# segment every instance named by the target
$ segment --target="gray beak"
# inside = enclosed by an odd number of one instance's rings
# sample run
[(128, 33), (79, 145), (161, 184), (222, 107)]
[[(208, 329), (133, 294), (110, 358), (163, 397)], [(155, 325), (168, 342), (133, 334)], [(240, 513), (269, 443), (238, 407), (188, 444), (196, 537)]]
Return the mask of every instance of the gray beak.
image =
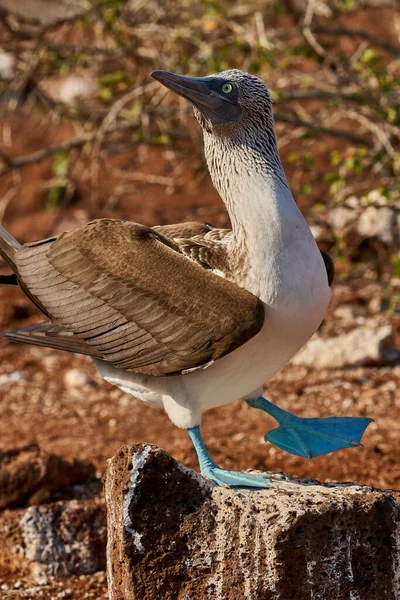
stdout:
[(224, 94), (221, 89), (226, 80), (217, 76), (201, 77), (194, 77), (179, 75), (161, 70), (155, 71), (150, 75), (169, 89), (193, 103), (204, 116), (210, 120), (213, 125), (226, 123), (234, 121), (239, 117), (241, 110), (238, 100), (238, 95), (236, 85), (233, 89), (231, 94)]

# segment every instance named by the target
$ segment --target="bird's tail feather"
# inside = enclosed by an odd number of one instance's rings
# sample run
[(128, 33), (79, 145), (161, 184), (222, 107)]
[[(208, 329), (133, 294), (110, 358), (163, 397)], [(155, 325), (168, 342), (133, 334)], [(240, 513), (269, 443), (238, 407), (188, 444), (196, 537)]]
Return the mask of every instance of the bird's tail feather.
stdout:
[(5, 261), (12, 270), (16, 273), (15, 256), (16, 252), (22, 245), (2, 227), (0, 225), (0, 254)]
[(61, 329), (55, 324), (51, 322), (44, 322), (22, 329), (0, 333), (0, 338), (4, 338), (13, 342), (25, 343), (34, 345), (41, 346), (72, 352), (83, 354), (98, 358), (103, 358), (103, 355), (97, 351), (83, 340), (71, 333)]

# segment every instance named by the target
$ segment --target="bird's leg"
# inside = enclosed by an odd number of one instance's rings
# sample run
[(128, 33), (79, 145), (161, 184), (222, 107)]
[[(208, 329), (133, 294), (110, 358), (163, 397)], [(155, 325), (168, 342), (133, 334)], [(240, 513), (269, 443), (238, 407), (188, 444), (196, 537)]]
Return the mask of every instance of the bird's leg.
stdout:
[(268, 487), (269, 479), (266, 475), (255, 475), (242, 472), (225, 470), (217, 466), (211, 457), (203, 441), (200, 431), (200, 427), (198, 426), (187, 429), (189, 435), (194, 445), (199, 461), (201, 472), (205, 477), (209, 479), (217, 485), (225, 487), (248, 487), (263, 488)]
[(250, 407), (262, 409), (279, 422), (279, 427), (266, 433), (264, 439), (284, 450), (295, 455), (310, 459), (343, 448), (359, 446), (363, 433), (372, 419), (359, 417), (300, 418), (282, 409), (261, 396), (256, 399), (246, 400)]

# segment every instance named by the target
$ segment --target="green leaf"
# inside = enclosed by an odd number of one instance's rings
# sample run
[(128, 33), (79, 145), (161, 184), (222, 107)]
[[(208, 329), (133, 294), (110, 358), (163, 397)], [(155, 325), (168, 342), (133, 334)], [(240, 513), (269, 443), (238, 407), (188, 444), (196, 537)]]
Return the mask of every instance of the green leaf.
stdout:
[(331, 164), (335, 166), (339, 165), (341, 163), (342, 159), (343, 156), (341, 151), (335, 150), (331, 152)]
[(53, 187), (48, 191), (46, 205), (47, 210), (55, 210), (60, 207), (61, 204), (65, 195), (65, 187)]
[(106, 87), (101, 89), (100, 89), (97, 94), (98, 98), (103, 102), (108, 104), (111, 100), (113, 96), (113, 92), (111, 88)]
[(70, 166), (70, 160), (67, 154), (63, 152), (58, 152), (55, 157), (52, 168), (53, 174), (59, 177), (65, 178), (68, 174)]
[(400, 277), (400, 256), (393, 256), (391, 261), (392, 263), (393, 273), (395, 277)]
[(373, 48), (367, 48), (363, 53), (361, 57), (361, 59), (364, 63), (369, 64), (373, 62), (378, 58), (376, 52)]
[(300, 189), (301, 193), (307, 195), (311, 193), (312, 189), (312, 185), (310, 184), (303, 184)]

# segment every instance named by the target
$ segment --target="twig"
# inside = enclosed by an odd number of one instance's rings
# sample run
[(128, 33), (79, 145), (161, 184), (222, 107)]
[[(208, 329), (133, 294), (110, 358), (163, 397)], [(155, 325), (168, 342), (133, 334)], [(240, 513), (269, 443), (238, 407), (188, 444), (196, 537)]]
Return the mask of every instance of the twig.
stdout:
[(298, 127), (303, 127), (309, 130), (339, 138), (344, 139), (372, 148), (375, 146), (369, 138), (360, 135), (354, 134), (346, 130), (327, 127), (325, 127), (317, 123), (302, 120), (298, 118), (279, 114), (274, 114), (275, 121), (284, 123)]
[(263, 18), (261, 11), (256, 11), (254, 16), (254, 20), (258, 38), (259, 41), (262, 46), (267, 49), (271, 49), (273, 48), (272, 44), (268, 40), (265, 31), (265, 26)]
[(358, 29), (352, 29), (344, 27), (336, 27), (316, 26), (311, 28), (313, 33), (331, 35), (337, 36), (358, 37), (369, 41), (396, 57), (400, 57), (400, 48), (392, 45), (381, 38), (364, 30)]
[[(14, 169), (17, 169), (27, 165), (39, 162), (58, 153), (83, 146), (88, 143), (92, 142), (96, 137), (98, 132), (96, 130), (83, 135), (50, 147), (29, 154), (23, 155), (11, 160), (0, 169), (0, 176)], [(108, 130), (108, 134), (123, 131), (131, 128), (135, 125), (131, 123), (118, 123), (113, 128)]]
[(353, 67), (360, 59), (368, 47), (368, 43), (366, 41), (362, 41), (356, 51), (354, 52), (348, 60), (348, 63), (349, 67)]
[(17, 171), (13, 171), (13, 183), (11, 187), (7, 191), (0, 200), (0, 224), (2, 223), (5, 212), (9, 204), (17, 194), (20, 188), (21, 182), (21, 174)]
[(279, 104), (296, 100), (334, 99), (354, 101), (357, 102), (361, 102), (365, 104), (379, 104), (379, 100), (371, 96), (367, 96), (362, 92), (331, 92), (317, 89), (307, 90), (308, 91), (300, 90), (295, 90), (284, 95), (274, 100), (274, 104)]
[(113, 171), (113, 174), (125, 179), (153, 184), (157, 185), (161, 185), (169, 187), (178, 187), (183, 185), (183, 180), (175, 179), (172, 177), (162, 176), (137, 172), (128, 172), (118, 169)]
[[(156, 82), (152, 82), (148, 84), (140, 86), (132, 90), (125, 94), (115, 102), (97, 130), (94, 140), (92, 151), (92, 159), (90, 167), (90, 178), (92, 194), (91, 195), (92, 206), (96, 204), (96, 199), (94, 195), (94, 191), (96, 188), (96, 197), (98, 188), (99, 158), (101, 149), (105, 135), (115, 122), (121, 110), (130, 102), (146, 93), (147, 91), (156, 87)], [(131, 127), (133, 124), (131, 121)]]
[(317, 40), (311, 28), (313, 18), (316, 4), (316, 0), (308, 0), (304, 18), (303, 21), (301, 30), (304, 38), (317, 55), (321, 56), (329, 65), (334, 66), (338, 65), (338, 60), (329, 54)]
[(1, 148), (0, 151), (0, 159), (7, 165), (9, 165), (11, 161), (11, 159)]
[[(382, 126), (379, 126), (366, 116), (359, 113), (353, 110), (348, 110), (343, 113), (343, 117), (354, 120), (358, 122), (367, 129), (376, 137), (380, 144), (380, 146), (384, 148), (389, 156), (393, 159), (395, 159), (397, 154), (390, 141), (389, 137)], [(340, 112), (338, 116), (340, 119)]]

